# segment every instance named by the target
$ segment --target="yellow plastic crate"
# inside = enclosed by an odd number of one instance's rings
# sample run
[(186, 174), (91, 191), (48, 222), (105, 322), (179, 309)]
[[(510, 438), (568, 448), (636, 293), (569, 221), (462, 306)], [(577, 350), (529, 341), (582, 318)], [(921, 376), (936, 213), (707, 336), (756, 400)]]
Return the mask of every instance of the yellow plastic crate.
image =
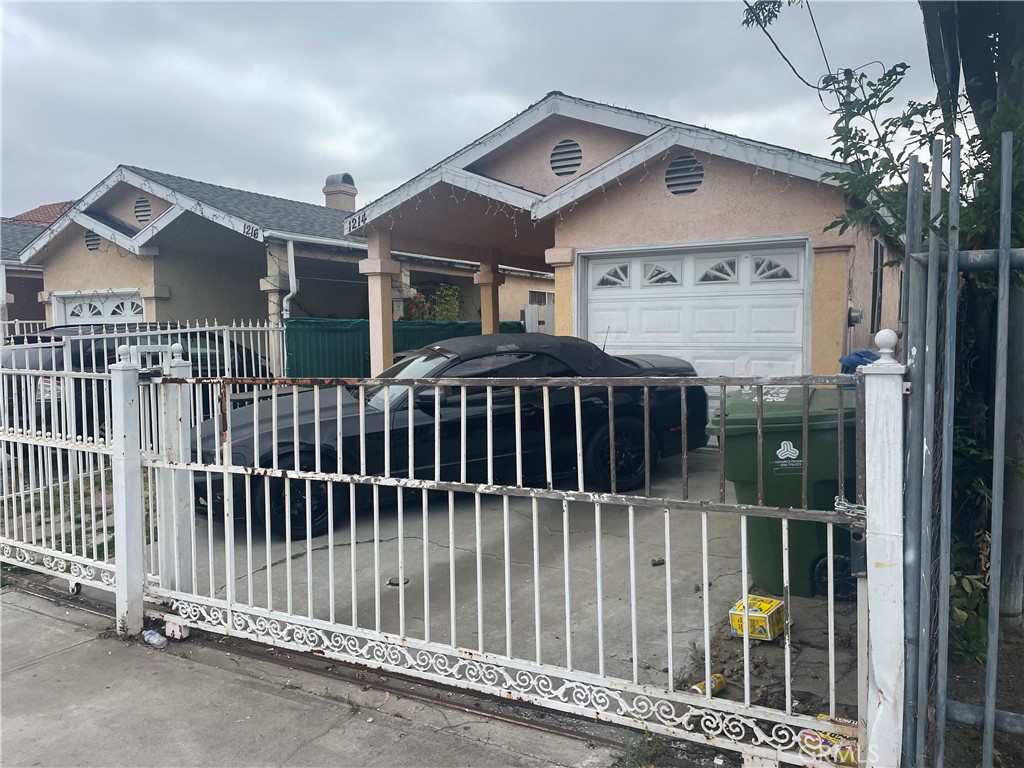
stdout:
[[(771, 598), (749, 594), (747, 598), (748, 608), (748, 616), (751, 638), (761, 640), (771, 640), (783, 633), (785, 621), (785, 607), (783, 601)], [(744, 635), (744, 620), (743, 601), (741, 598), (729, 612), (731, 632), (733, 636), (740, 637)]]

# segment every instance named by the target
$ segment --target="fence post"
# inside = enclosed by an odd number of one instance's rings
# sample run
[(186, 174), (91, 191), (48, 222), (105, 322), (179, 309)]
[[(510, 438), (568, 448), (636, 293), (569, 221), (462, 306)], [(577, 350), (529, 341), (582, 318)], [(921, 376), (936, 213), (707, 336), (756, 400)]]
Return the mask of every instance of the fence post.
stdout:
[(866, 504), (867, 508), (866, 542), (868, 605), (868, 691), (866, 719), (867, 741), (867, 765), (872, 766), (899, 766), (902, 748), (905, 663), (904, 651), (903, 568), (904, 561), (903, 542), (903, 378), (906, 368), (893, 357), (898, 335), (885, 328), (874, 336), (880, 355), (879, 361), (859, 369), (864, 373), (865, 397)]
[[(190, 472), (167, 467), (161, 470), (157, 512), (157, 532), (161, 586), (172, 590), (191, 591), (193, 554), (191, 547), (191, 531), (192, 521)], [(173, 466), (189, 460), (191, 445), (189, 434), (189, 422), (191, 411), (191, 388), (189, 384), (161, 383), (159, 441), (160, 452), (164, 460)], [(183, 345), (176, 343), (171, 346), (171, 356), (166, 375), (172, 379), (187, 378), (191, 373), (191, 362), (182, 359)]]
[(144, 574), (141, 442), (139, 407), (139, 366), (130, 361), (130, 351), (128, 345), (120, 345), (117, 351), (119, 361), (109, 367), (111, 378), (112, 470), (115, 535), (115, 563), (116, 631), (122, 636), (138, 634), (143, 628), (143, 600)]

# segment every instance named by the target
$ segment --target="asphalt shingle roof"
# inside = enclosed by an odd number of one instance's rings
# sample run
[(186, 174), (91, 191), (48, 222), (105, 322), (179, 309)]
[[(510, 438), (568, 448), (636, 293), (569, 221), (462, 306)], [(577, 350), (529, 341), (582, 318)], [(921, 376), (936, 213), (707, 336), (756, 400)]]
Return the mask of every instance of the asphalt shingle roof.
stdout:
[(257, 225), (262, 228), (309, 236), (358, 241), (344, 236), (344, 223), (349, 213), (323, 206), (225, 187), (138, 167), (125, 165), (125, 169), (191, 198), (199, 202)]
[(0, 224), (0, 261), (7, 263), (20, 264), (20, 253), (27, 245), (47, 228), (42, 225), (18, 221), (11, 219), (5, 219)]

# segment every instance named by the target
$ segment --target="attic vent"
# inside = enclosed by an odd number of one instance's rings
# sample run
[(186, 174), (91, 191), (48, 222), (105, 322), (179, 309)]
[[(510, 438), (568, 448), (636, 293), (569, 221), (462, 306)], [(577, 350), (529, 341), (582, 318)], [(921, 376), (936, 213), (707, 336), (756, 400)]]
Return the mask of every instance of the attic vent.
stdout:
[(137, 221), (144, 224), (150, 220), (152, 213), (151, 203), (146, 197), (141, 196), (135, 201), (134, 211)]
[(670, 163), (666, 172), (665, 181), (668, 190), (675, 195), (686, 195), (691, 194), (699, 188), (704, 178), (704, 168), (692, 154), (686, 154), (678, 157)]
[(85, 244), (88, 250), (95, 251), (99, 249), (101, 240), (100, 236), (91, 230), (87, 230), (84, 235)]
[(575, 174), (582, 163), (582, 149), (576, 141), (569, 139), (558, 142), (552, 151), (550, 158), (550, 165), (553, 172), (558, 176), (567, 176)]

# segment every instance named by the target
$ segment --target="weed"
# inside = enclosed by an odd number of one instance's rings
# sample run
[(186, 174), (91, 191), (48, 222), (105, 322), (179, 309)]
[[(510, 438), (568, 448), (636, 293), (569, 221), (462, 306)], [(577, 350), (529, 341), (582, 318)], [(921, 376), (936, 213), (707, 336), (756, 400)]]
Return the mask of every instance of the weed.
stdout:
[(645, 731), (642, 735), (628, 735), (623, 738), (622, 746), (623, 754), (615, 764), (616, 768), (650, 768), (657, 765), (669, 756), (670, 751), (667, 743), (662, 739), (654, 736), (649, 732)]

